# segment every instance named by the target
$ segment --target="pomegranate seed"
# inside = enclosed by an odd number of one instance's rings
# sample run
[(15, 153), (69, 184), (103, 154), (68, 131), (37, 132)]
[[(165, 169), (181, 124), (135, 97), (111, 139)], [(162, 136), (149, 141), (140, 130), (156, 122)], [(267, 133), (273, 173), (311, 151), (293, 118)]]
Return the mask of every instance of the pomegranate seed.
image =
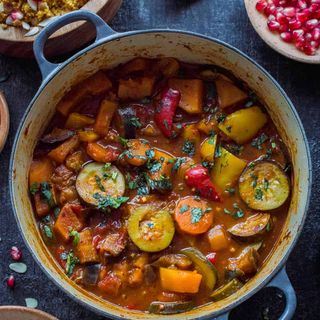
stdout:
[(270, 31), (275, 31), (279, 30), (280, 25), (279, 22), (272, 20), (270, 22), (269, 20), (267, 24)]
[(301, 29), (296, 29), (295, 31), (294, 29), (292, 33), (293, 39), (297, 40), (299, 38), (304, 35), (304, 31)]
[(279, 11), (276, 15), (276, 20), (281, 24), (285, 24), (287, 23), (287, 19), (285, 15), (280, 12)]
[(307, 2), (304, 0), (298, 0), (298, 2), (297, 3), (299, 8), (303, 9), (307, 8)]
[(290, 17), (294, 17), (296, 13), (296, 9), (293, 7), (286, 7), (282, 12), (285, 16)]
[(270, 14), (275, 14), (276, 12), (276, 6), (273, 4), (269, 4), (265, 9), (265, 13), (268, 17)]
[(317, 11), (313, 13), (313, 18), (320, 19), (320, 9), (318, 10)]
[(292, 34), (289, 32), (282, 32), (280, 35), (281, 39), (286, 42), (291, 42), (292, 40)]
[(15, 280), (13, 275), (10, 275), (7, 279), (7, 286), (12, 289), (13, 289), (15, 284)]
[(306, 32), (304, 36), (306, 40), (307, 41), (312, 41), (313, 38), (311, 33), (309, 31), (307, 34)]
[(317, 41), (320, 40), (320, 28), (314, 28), (311, 34), (312, 34), (312, 36), (313, 40)]
[(311, 4), (320, 4), (320, 0), (311, 0)]
[(18, 261), (20, 260), (22, 256), (22, 252), (18, 247), (14, 246), (13, 246), (10, 251), (10, 255), (11, 257), (14, 261)]
[(310, 15), (310, 13), (308, 12), (297, 12), (296, 15), (296, 19), (302, 23), (308, 20), (308, 19)]
[(318, 26), (318, 19), (312, 19), (308, 20), (305, 24), (305, 27), (310, 30), (311, 30)]
[(316, 51), (316, 49), (312, 46), (310, 44), (306, 44), (303, 49), (303, 50), (306, 55), (314, 55)]
[(290, 20), (288, 24), (290, 29), (293, 30), (300, 28), (302, 24), (301, 22), (293, 18), (293, 19)]
[(259, 0), (256, 4), (256, 8), (259, 12), (263, 12), (267, 6), (268, 5), (266, 1), (264, 0)]
[(309, 8), (309, 10), (311, 13), (315, 13), (316, 11), (320, 9), (320, 5), (318, 4), (311, 4)]
[(310, 44), (311, 46), (317, 49), (319, 48), (320, 43), (317, 41), (311, 41)]
[(207, 260), (208, 260), (213, 264), (215, 264), (216, 260), (216, 254), (217, 253), (214, 252), (210, 253), (206, 256)]
[(267, 21), (272, 21), (276, 20), (276, 17), (273, 15), (269, 15)]
[(279, 32), (287, 32), (289, 29), (287, 25), (283, 24), (281, 24), (279, 28)]

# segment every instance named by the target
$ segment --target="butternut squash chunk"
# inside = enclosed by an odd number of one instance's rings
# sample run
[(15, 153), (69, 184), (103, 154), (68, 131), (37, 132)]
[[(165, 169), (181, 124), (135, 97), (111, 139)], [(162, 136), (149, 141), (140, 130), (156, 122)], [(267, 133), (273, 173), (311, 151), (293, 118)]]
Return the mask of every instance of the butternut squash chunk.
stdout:
[(97, 262), (99, 261), (99, 258), (96, 250), (92, 243), (93, 238), (91, 229), (86, 229), (79, 233), (79, 241), (75, 249), (75, 253), (76, 255), (79, 259), (81, 264)]
[(80, 141), (85, 142), (93, 142), (99, 139), (99, 135), (92, 130), (86, 130), (82, 131), (78, 131), (77, 134), (79, 138)]
[(168, 83), (171, 88), (178, 90), (181, 94), (181, 99), (179, 105), (179, 107), (183, 109), (187, 112), (191, 114), (197, 114), (202, 112), (203, 97), (204, 93), (204, 88), (203, 81), (199, 79), (181, 79), (173, 78), (175, 79), (170, 79)]
[(132, 99), (136, 99), (138, 100), (148, 96), (151, 96), (152, 94), (155, 81), (155, 77), (138, 77), (140, 78), (128, 79), (120, 79), (119, 81), (118, 94), (119, 98), (125, 100)]
[(48, 156), (53, 160), (58, 163), (63, 163), (66, 158), (68, 155), (70, 153), (79, 146), (79, 139), (77, 135), (74, 136), (67, 140), (59, 146), (48, 153)]
[(220, 251), (228, 248), (229, 244), (229, 239), (224, 228), (220, 225), (216, 225), (216, 226), (209, 230), (207, 236), (210, 246), (213, 251)]
[(71, 113), (68, 117), (68, 118), (65, 125), (66, 128), (79, 129), (92, 125), (94, 123), (94, 119), (93, 119), (90, 117), (77, 113)]
[(72, 205), (68, 204), (66, 204), (61, 210), (56, 221), (54, 225), (54, 230), (64, 241), (68, 241), (70, 237), (70, 232), (73, 230), (80, 231), (83, 227), (83, 223), (77, 215), (72, 209)]
[(161, 176), (165, 176), (169, 178), (170, 178), (173, 165), (174, 161), (174, 157), (170, 154), (166, 152), (156, 148), (154, 148), (155, 153), (154, 158), (156, 162), (161, 164), (161, 167), (157, 170), (152, 171), (152, 169), (151, 169), (149, 174), (151, 179), (154, 180), (160, 180)]
[(199, 291), (199, 287), (202, 279), (202, 275), (194, 271), (189, 271), (173, 269), (165, 268), (160, 267), (160, 280), (162, 288), (165, 290), (182, 293), (196, 293)]
[(48, 182), (50, 179), (53, 172), (53, 166), (51, 160), (47, 158), (44, 158), (40, 160), (33, 160), (30, 167), (29, 176), (29, 186), (36, 183), (36, 184), (40, 184), (42, 182)]
[(239, 110), (233, 113), (228, 115), (223, 122), (219, 123), (218, 127), (222, 131), (228, 136), (240, 145), (251, 140), (266, 123), (267, 121), (267, 117), (258, 106), (248, 108)]
[(119, 105), (115, 102), (104, 99), (101, 103), (100, 109), (94, 125), (94, 131), (100, 135), (102, 136), (106, 136), (108, 132), (111, 121), (116, 110), (118, 106)]
[(57, 111), (59, 111), (62, 115), (67, 116), (76, 105), (84, 98), (91, 95), (98, 95), (111, 89), (112, 85), (111, 81), (108, 78), (104, 72), (99, 71), (87, 79), (82, 81), (69, 91), (60, 101), (57, 106)]
[(213, 169), (211, 173), (212, 180), (215, 186), (217, 186), (222, 192), (229, 186), (234, 184), (237, 180), (246, 166), (246, 161), (238, 158), (232, 154), (222, 147), (218, 146), (219, 152), (216, 151), (216, 155), (215, 162)]
[(86, 150), (87, 154), (95, 161), (104, 163), (107, 162), (111, 162), (116, 161), (120, 153), (117, 149), (111, 146), (103, 147), (97, 143), (93, 142), (89, 143), (88, 144)]
[(217, 90), (221, 108), (226, 108), (238, 103), (243, 102), (248, 97), (247, 93), (241, 90), (235, 85), (231, 82), (227, 80), (220, 78), (219, 79), (215, 81), (216, 87)]

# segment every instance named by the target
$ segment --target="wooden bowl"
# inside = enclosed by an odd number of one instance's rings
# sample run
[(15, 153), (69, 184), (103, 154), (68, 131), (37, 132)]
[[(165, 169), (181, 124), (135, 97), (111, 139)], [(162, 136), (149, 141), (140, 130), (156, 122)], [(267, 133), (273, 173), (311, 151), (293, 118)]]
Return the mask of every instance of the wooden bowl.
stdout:
[(1, 306), (0, 309), (0, 319), (3, 320), (54, 320), (58, 320), (58, 319), (42, 311), (35, 309), (28, 308), (19, 306)]
[[(0, 152), (1, 152), (4, 146), (8, 135), (9, 129), (9, 113), (7, 104), (3, 93), (0, 90)], [(1, 316), (0, 319), (2, 319)]]
[(316, 64), (320, 64), (320, 49), (317, 50), (316, 55), (312, 56), (308, 56), (296, 48), (293, 44), (282, 41), (279, 34), (274, 32), (269, 31), (267, 24), (267, 18), (261, 13), (257, 11), (255, 7), (257, 0), (244, 0), (248, 16), (254, 28), (261, 38), (272, 48), (277, 51), (281, 54), (291, 59), (305, 63)]
[[(53, 35), (47, 43), (46, 48), (46, 56), (54, 56), (69, 53), (79, 48), (87, 43), (95, 37), (95, 30), (89, 23), (83, 22), (77, 22), (62, 28)], [(33, 58), (32, 44), (36, 36), (26, 37), (23, 35), (27, 32), (21, 28), (8, 27), (5, 31), (0, 26), (0, 53), (15, 57), (26, 58)], [(122, 0), (91, 0), (82, 7), (82, 8), (99, 14), (105, 21), (110, 21), (114, 16), (122, 4)]]

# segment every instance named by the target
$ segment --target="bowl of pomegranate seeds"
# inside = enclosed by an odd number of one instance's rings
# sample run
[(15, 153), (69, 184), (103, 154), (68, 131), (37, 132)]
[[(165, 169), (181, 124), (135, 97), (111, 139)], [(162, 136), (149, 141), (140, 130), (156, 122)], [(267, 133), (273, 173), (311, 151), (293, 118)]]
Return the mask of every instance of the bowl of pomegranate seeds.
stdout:
[(309, 63), (320, 64), (320, 0), (245, 0), (246, 9), (250, 20), (254, 28), (260, 36), (268, 45), (281, 54), (291, 59), (302, 62)]

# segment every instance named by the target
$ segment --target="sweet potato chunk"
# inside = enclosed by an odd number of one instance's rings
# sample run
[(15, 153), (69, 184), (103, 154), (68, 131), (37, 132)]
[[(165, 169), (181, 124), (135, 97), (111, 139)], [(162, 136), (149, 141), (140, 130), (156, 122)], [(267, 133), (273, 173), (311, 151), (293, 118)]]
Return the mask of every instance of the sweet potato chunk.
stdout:
[(119, 105), (115, 102), (104, 99), (101, 103), (100, 109), (94, 125), (94, 131), (97, 133), (102, 136), (106, 136), (108, 132), (110, 123), (113, 117), (113, 115), (118, 106)]
[(73, 137), (69, 139), (56, 148), (49, 152), (48, 155), (51, 159), (58, 163), (63, 163), (66, 158), (70, 152), (77, 148), (79, 144), (79, 140), (78, 136), (73, 136)]
[(98, 71), (97, 73), (79, 83), (66, 94), (60, 101), (57, 106), (57, 111), (59, 111), (62, 115), (67, 116), (76, 105), (84, 98), (91, 95), (98, 95), (104, 92), (109, 90), (113, 85), (104, 72)]
[(53, 172), (53, 168), (51, 160), (47, 158), (44, 158), (40, 160), (33, 160), (30, 167), (29, 176), (29, 184), (30, 186), (35, 183), (39, 184), (40, 183), (49, 181), (51, 176)]
[(75, 252), (80, 261), (81, 264), (97, 262), (99, 261), (99, 258), (96, 250), (93, 245), (92, 241), (93, 239), (92, 232), (89, 228), (79, 233), (80, 238), (76, 248), (75, 247)]
[(83, 223), (79, 217), (77, 215), (72, 209), (72, 205), (68, 204), (66, 204), (61, 210), (55, 223), (54, 228), (55, 233), (57, 233), (64, 241), (68, 241), (70, 237), (70, 231), (74, 230), (79, 231), (83, 228)]
[(141, 99), (148, 96), (151, 96), (152, 94), (155, 81), (155, 77), (138, 77), (140, 78), (128, 79), (120, 79), (119, 82), (118, 95), (121, 99), (125, 100), (130, 99)]
[(241, 90), (231, 82), (220, 78), (215, 82), (217, 90), (221, 108), (226, 108), (235, 104), (243, 101), (248, 97), (246, 93), (245, 92)]
[(216, 226), (209, 230), (207, 236), (210, 246), (213, 251), (219, 251), (228, 248), (229, 244), (229, 240), (225, 230), (221, 225), (216, 225)]
[(187, 112), (191, 114), (195, 114), (203, 112), (202, 111), (203, 98), (204, 92), (204, 88), (203, 81), (199, 79), (179, 79), (173, 78), (175, 79), (170, 79), (168, 83), (171, 88), (178, 90), (181, 94), (181, 98), (179, 106)]
[(92, 125), (94, 123), (94, 119), (90, 117), (77, 113), (71, 113), (68, 117), (67, 121), (65, 125), (66, 128), (79, 129)]

